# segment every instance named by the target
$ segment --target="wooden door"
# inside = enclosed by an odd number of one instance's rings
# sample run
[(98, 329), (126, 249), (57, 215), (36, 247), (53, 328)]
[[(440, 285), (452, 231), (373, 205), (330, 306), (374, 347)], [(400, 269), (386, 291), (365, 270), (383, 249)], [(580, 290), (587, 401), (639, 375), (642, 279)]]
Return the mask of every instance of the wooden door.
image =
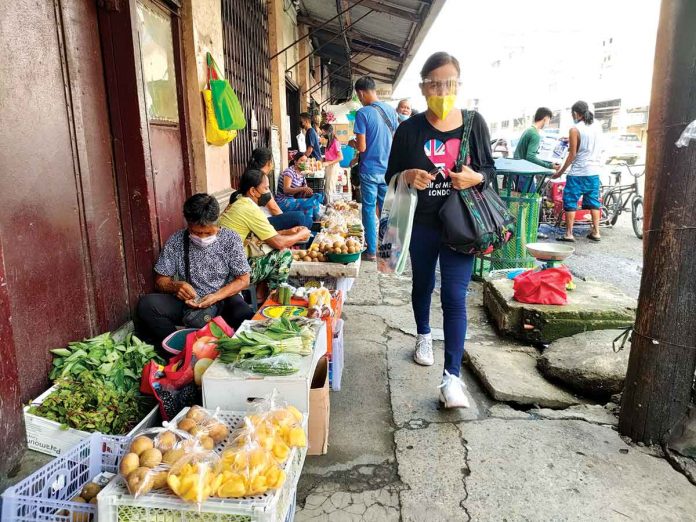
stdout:
[(155, 202), (160, 246), (176, 231), (184, 226), (182, 209), (186, 196), (186, 148), (182, 139), (182, 91), (179, 46), (179, 32), (178, 17), (169, 9), (149, 1), (145, 0), (137, 2), (138, 34), (144, 97), (147, 118)]

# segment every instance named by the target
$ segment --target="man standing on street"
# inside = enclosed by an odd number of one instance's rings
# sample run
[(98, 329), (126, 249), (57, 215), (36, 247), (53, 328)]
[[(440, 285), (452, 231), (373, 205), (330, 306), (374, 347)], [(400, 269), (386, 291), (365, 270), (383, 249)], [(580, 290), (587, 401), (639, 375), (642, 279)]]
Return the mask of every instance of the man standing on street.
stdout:
[(321, 148), (318, 134), (314, 128), (312, 123), (312, 119), (309, 113), (304, 112), (299, 115), (301, 128), (305, 131), (306, 148), (305, 155), (308, 158), (314, 158), (318, 161), (322, 160)]
[[(552, 111), (545, 107), (541, 107), (536, 110), (533, 125), (523, 133), (516, 147), (514, 154), (514, 159), (523, 159), (546, 168), (557, 170), (559, 166), (547, 161), (541, 160), (537, 156), (540, 146), (541, 137), (539, 131), (543, 129), (549, 123), (552, 116)], [(517, 182), (517, 187), (520, 192), (532, 192), (534, 189), (534, 179), (530, 176), (519, 176)]]
[(354, 125), (355, 139), (348, 143), (360, 153), (360, 178), (362, 201), (362, 216), (367, 246), (367, 250), (363, 255), (363, 260), (376, 261), (377, 235), (377, 212), (381, 210), (387, 189), (384, 177), (387, 167), (393, 136), (398, 124), (397, 114), (392, 107), (378, 100), (375, 83), (371, 77), (366, 76), (356, 80), (355, 89), (358, 98), (363, 107), (357, 111)]

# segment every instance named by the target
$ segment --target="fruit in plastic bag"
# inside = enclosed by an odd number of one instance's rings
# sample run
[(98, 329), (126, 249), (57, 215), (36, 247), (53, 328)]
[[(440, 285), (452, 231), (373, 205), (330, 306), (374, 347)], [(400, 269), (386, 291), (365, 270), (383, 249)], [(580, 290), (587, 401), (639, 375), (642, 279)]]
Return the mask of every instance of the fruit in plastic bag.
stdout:
[(202, 503), (212, 495), (216, 493), (222, 484), (223, 477), (220, 467), (220, 458), (215, 452), (203, 450), (200, 446), (196, 446), (191, 452), (187, 454), (172, 467), (168, 474), (167, 483), (172, 491), (181, 499), (188, 502)]

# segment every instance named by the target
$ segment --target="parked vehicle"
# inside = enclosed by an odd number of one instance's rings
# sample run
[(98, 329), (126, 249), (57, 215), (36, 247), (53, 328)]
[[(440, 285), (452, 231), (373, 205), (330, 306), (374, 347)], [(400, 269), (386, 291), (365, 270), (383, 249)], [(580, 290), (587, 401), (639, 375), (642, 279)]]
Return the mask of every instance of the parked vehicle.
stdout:
[(617, 170), (612, 172), (616, 179), (615, 184), (607, 185), (602, 187), (602, 222), (612, 226), (616, 224), (621, 213), (630, 209), (633, 229), (635, 234), (639, 239), (643, 239), (643, 199), (639, 191), (639, 185), (638, 180), (645, 172), (645, 165), (641, 171), (632, 171), (629, 165), (625, 163), (620, 166), (625, 168), (628, 173), (633, 179), (630, 183), (622, 185), (621, 178), (622, 170)]
[(634, 165), (642, 157), (644, 148), (642, 143), (637, 135), (628, 133), (629, 134), (617, 134), (605, 136), (605, 151), (604, 156), (607, 163), (615, 163), (624, 162), (630, 165)]

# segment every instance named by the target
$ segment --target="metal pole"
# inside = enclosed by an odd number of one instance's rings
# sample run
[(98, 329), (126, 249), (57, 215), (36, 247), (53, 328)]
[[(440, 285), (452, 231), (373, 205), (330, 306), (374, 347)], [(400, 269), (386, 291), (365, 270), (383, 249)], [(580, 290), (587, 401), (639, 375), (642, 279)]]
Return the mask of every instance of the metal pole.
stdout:
[(361, 4), (364, 0), (357, 0), (356, 2), (330, 19), (324, 22), (318, 27), (313, 30), (307, 34), (297, 39), (280, 51), (270, 57), (269, 60), (272, 60), (292, 47), (304, 39), (309, 37), (340, 16), (355, 7)]
[(670, 433), (686, 414), (690, 403), (696, 362), (696, 329), (693, 325), (693, 312), (696, 308), (696, 209), (693, 203), (696, 196), (696, 141), (692, 140), (687, 146), (677, 147), (676, 142), (689, 122), (696, 120), (696, 62), (696, 3), (692, 0), (662, 0), (656, 45), (649, 122), (645, 202), (647, 218), (644, 222), (644, 262), (638, 306), (619, 420), (619, 432), (637, 442), (652, 443), (665, 443)]
[(311, 52), (287, 68), (286, 71), (287, 72), (291, 70), (296, 66), (311, 56), (316, 53), (327, 45), (335, 40), (339, 37), (343, 35), (348, 29), (373, 12), (375, 11), (371, 8), (370, 10), (352, 23), (348, 26), (343, 29), (329, 40), (324, 43), (316, 49)]

